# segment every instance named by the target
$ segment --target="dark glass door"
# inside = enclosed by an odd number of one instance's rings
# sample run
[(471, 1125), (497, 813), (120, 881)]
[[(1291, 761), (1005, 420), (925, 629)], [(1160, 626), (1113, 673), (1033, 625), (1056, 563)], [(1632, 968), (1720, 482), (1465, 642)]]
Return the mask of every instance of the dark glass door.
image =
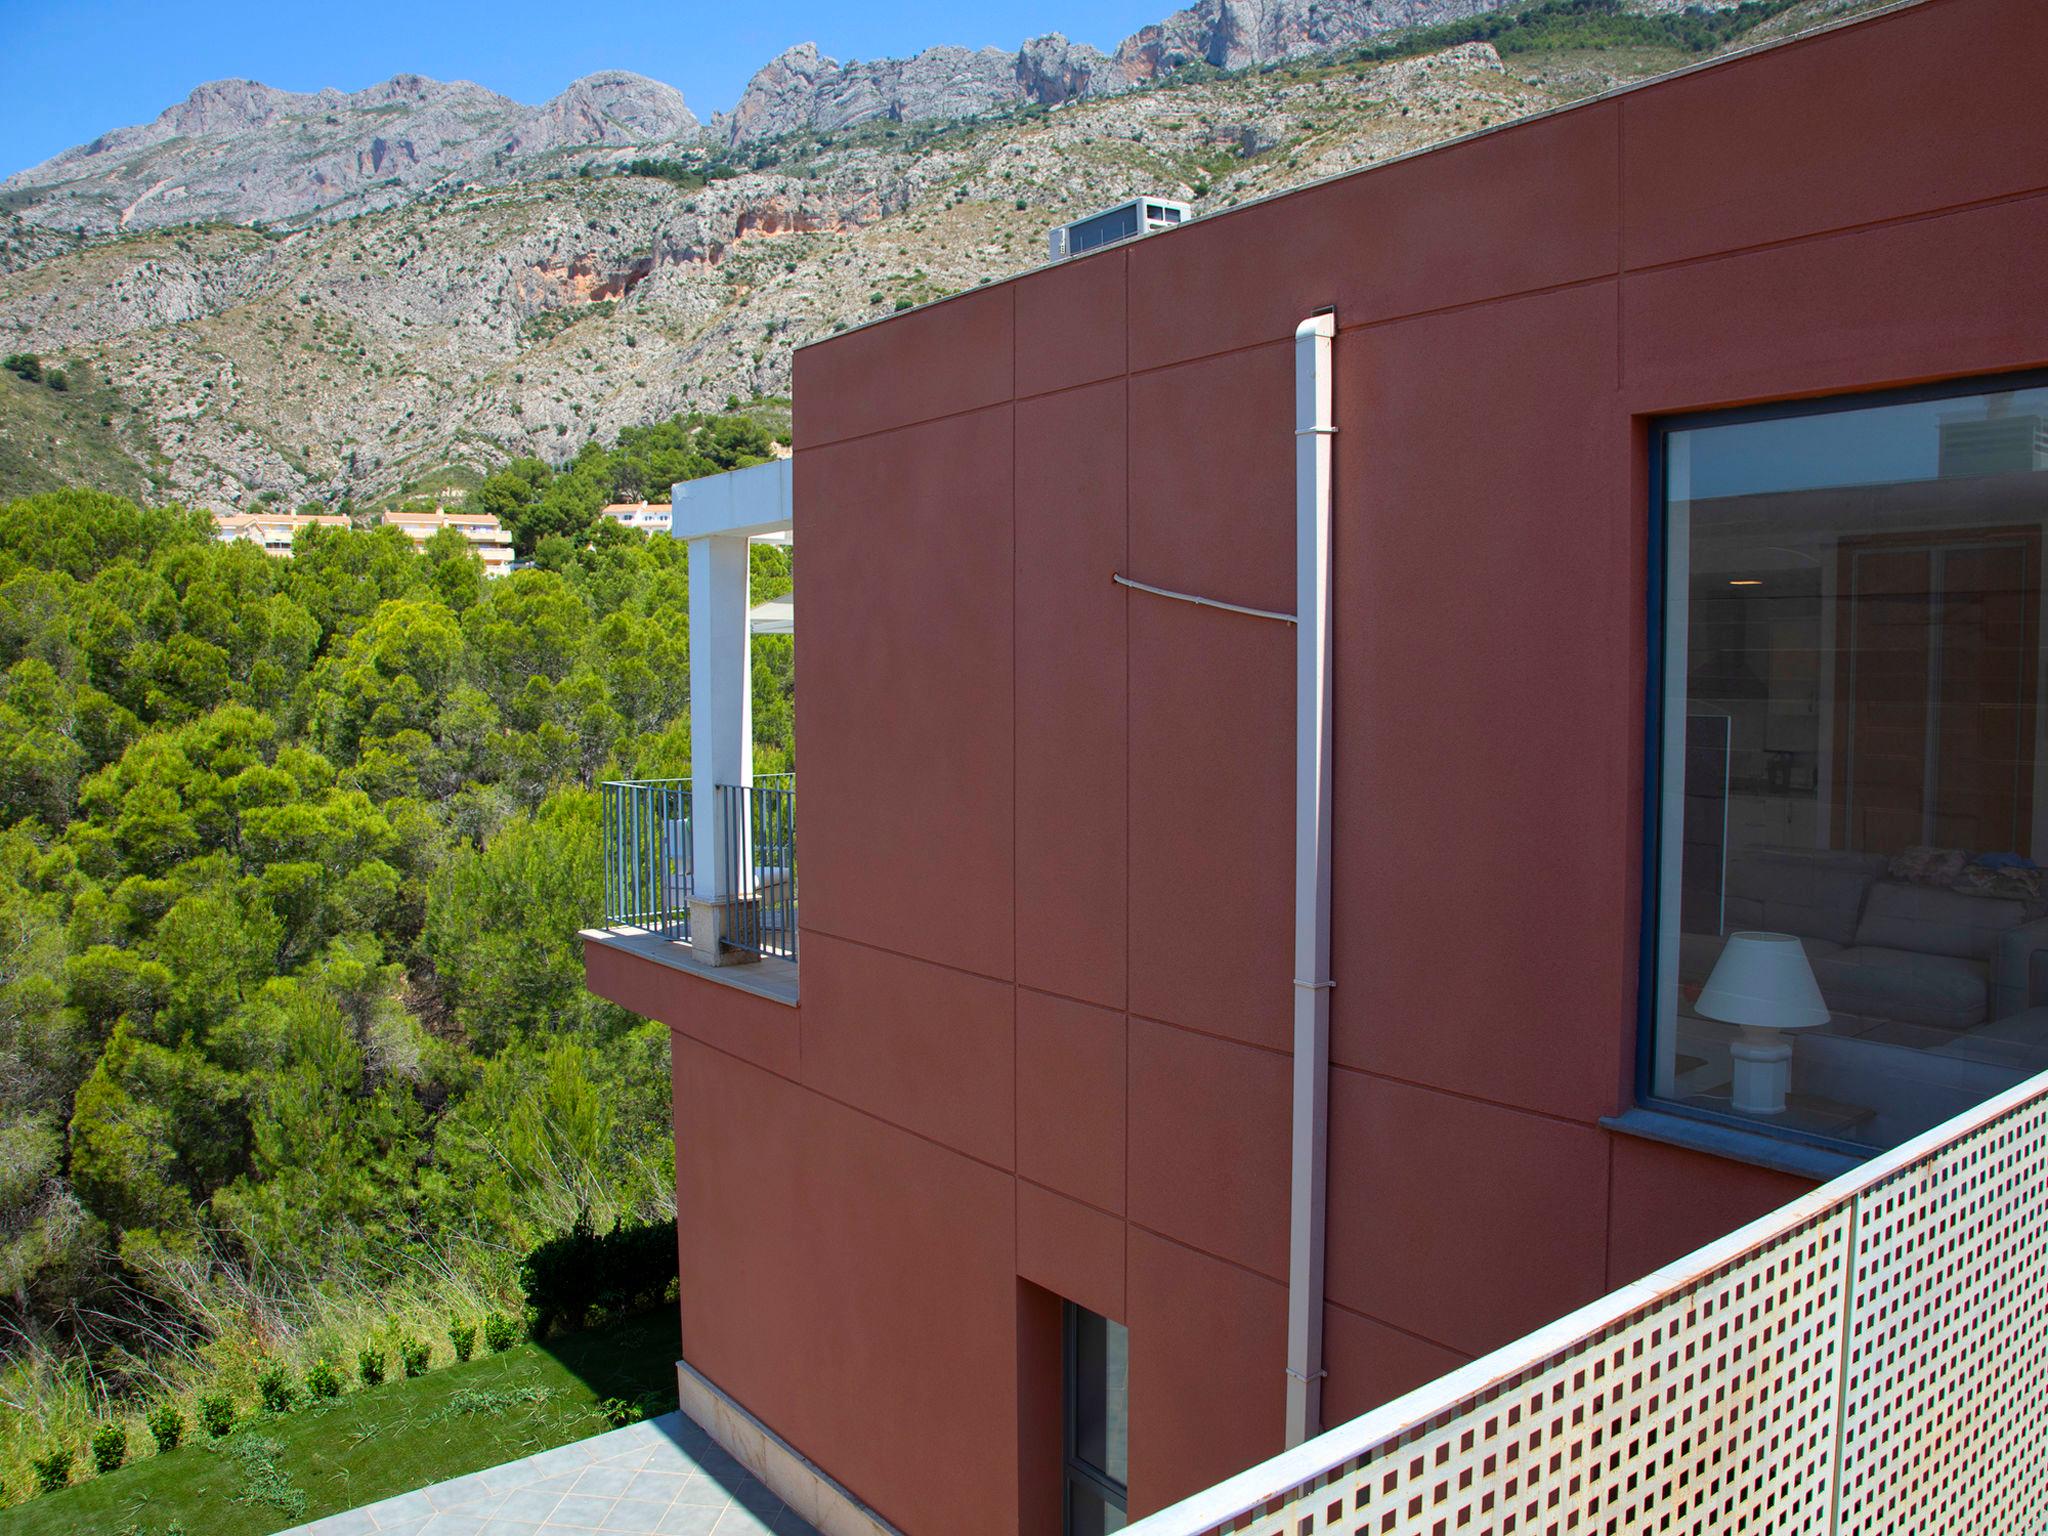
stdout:
[(1104, 1536), (1126, 1525), (1128, 1468), (1128, 1334), (1124, 1326), (1069, 1302), (1064, 1305), (1065, 1404), (1064, 1453), (1064, 1529), (1067, 1536)]

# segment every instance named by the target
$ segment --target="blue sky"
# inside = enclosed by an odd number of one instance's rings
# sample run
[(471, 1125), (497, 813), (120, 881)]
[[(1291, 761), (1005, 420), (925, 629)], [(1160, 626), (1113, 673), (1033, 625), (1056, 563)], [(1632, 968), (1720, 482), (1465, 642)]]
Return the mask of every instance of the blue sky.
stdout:
[(700, 117), (733, 104), (752, 71), (790, 44), (811, 40), (838, 59), (898, 56), (938, 43), (1013, 47), (1027, 36), (1057, 30), (1106, 50), (1130, 32), (1176, 8), (1176, 0), (984, 0), (970, 8), (931, 0), (876, 0), (854, 5), (805, 0), (610, 5), (502, 0), (487, 5), (359, 0), (327, 5), (241, 0), (0, 0), (0, 177), (110, 129), (148, 120), (205, 80), (242, 76), (284, 89), (361, 88), (401, 72), (470, 79), (524, 102), (541, 102), (577, 77), (604, 68), (632, 69), (679, 87)]

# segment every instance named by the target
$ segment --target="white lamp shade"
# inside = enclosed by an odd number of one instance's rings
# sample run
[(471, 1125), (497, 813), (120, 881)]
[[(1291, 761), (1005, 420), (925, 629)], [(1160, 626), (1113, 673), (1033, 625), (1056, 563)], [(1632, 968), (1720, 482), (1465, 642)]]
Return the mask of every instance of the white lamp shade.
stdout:
[(1741, 931), (1731, 934), (1693, 1008), (1698, 1014), (1728, 1023), (1768, 1029), (1797, 1029), (1827, 1023), (1829, 1016), (1801, 942), (1793, 934)]

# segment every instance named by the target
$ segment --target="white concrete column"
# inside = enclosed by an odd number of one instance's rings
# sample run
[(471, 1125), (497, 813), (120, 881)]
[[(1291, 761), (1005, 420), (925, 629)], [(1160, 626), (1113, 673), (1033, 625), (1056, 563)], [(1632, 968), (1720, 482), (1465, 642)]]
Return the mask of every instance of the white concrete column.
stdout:
[(722, 803), (716, 786), (751, 784), (752, 749), (750, 636), (749, 631), (749, 540), (744, 534), (715, 534), (689, 538), (692, 816), (696, 891), (700, 899), (721, 901), (734, 892), (734, 870), (728, 867)]

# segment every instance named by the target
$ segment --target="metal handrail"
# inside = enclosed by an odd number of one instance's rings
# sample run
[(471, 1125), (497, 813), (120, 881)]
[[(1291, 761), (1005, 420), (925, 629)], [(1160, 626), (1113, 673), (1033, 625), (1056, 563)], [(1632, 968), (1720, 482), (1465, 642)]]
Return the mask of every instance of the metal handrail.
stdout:
[(690, 897), (695, 887), (690, 781), (686, 779), (608, 781), (602, 784), (604, 887), (604, 921), (607, 926), (632, 927), (676, 941), (690, 938)]
[(729, 946), (761, 956), (797, 959), (797, 867), (794, 774), (761, 775), (751, 786), (718, 785), (724, 834), (724, 863), (732, 878), (725, 904), (724, 938)]

